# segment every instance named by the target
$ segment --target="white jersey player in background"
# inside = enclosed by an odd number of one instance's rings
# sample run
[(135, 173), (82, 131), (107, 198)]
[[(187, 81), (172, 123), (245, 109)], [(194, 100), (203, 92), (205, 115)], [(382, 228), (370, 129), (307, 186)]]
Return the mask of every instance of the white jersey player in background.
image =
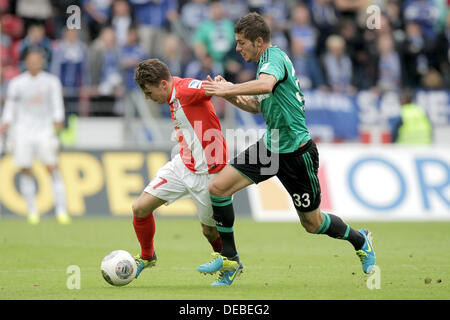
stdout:
[(66, 203), (65, 186), (58, 167), (58, 146), (59, 142), (56, 133), (62, 129), (64, 120), (64, 107), (61, 83), (57, 77), (43, 70), (43, 57), (39, 51), (30, 51), (26, 57), (25, 62), (27, 70), (16, 77), (9, 83), (0, 129), (0, 136), (4, 135), (8, 130), (12, 131), (14, 163), (21, 169), (19, 180), (19, 190), (25, 199), (28, 207), (28, 222), (32, 224), (39, 224), (40, 216), (36, 203), (37, 187), (33, 178), (31, 169), (34, 161), (37, 157), (45, 165), (51, 177), (52, 183), (52, 189), (54, 196), (57, 221), (62, 224), (69, 224), (71, 219), (66, 210)]

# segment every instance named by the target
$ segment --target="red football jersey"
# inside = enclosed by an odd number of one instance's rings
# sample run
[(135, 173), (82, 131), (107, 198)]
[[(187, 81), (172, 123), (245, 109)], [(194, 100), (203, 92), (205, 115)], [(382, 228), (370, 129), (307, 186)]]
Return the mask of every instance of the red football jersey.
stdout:
[(226, 142), (221, 129), (220, 123), (211, 100), (211, 96), (207, 96), (202, 86), (202, 81), (190, 78), (185, 78), (173, 77), (173, 85), (172, 92), (167, 102), (169, 105), (177, 140), (180, 147), (180, 154), (183, 161), (187, 168), (196, 173), (217, 173), (226, 165), (228, 158)]

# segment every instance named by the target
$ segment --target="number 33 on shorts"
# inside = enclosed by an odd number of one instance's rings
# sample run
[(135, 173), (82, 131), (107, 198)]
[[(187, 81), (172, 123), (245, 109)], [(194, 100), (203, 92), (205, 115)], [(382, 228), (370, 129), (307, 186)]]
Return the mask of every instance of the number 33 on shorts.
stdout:
[(311, 203), (309, 193), (304, 193), (300, 195), (296, 193), (295, 192), (292, 196), (294, 204), (296, 207), (300, 208), (304, 207), (305, 208), (309, 207)]

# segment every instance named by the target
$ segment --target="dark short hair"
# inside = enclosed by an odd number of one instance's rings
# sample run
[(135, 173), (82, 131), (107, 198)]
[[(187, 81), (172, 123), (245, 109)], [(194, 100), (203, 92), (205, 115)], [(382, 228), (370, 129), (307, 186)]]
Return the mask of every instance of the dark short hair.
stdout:
[(265, 43), (270, 42), (271, 34), (270, 28), (261, 15), (255, 12), (253, 12), (246, 15), (238, 20), (235, 25), (234, 32), (237, 34), (243, 34), (245, 38), (253, 42), (259, 37), (261, 37)]
[(45, 60), (46, 54), (43, 48), (37, 47), (31, 47), (27, 49), (26, 49), (23, 54), (24, 59), (26, 60), (29, 55), (34, 54), (39, 54), (43, 60)]
[(413, 89), (409, 87), (406, 87), (402, 89), (400, 93), (400, 101), (401, 105), (403, 105), (411, 103), (414, 101), (414, 91)]
[(141, 88), (145, 88), (146, 84), (154, 86), (158, 86), (161, 81), (164, 80), (168, 81), (171, 76), (168, 66), (163, 62), (158, 59), (149, 59), (141, 62), (136, 66), (134, 75), (134, 79), (137, 85)]

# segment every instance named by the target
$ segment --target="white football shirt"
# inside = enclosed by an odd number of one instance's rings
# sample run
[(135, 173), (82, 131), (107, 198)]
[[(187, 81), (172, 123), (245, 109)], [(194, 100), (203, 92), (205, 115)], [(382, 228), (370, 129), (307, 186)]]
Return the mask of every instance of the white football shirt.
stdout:
[(64, 121), (64, 106), (61, 82), (56, 76), (42, 70), (40, 73), (33, 77), (29, 72), (25, 72), (12, 79), (8, 87), (2, 122), (14, 127), (14, 132), (17, 138), (36, 138), (54, 135), (54, 123)]

